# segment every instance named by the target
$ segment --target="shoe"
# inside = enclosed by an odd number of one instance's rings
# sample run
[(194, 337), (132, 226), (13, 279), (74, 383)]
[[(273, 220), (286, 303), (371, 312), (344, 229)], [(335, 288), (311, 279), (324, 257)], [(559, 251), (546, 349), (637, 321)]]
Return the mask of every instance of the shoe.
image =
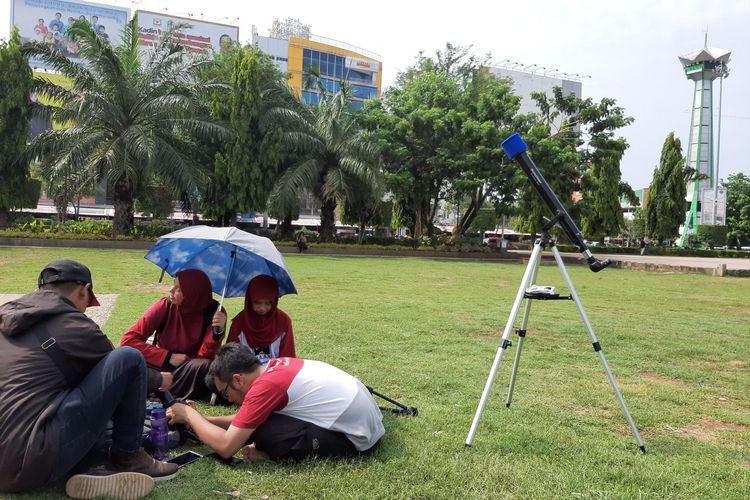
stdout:
[(139, 448), (136, 452), (125, 453), (112, 451), (110, 460), (115, 470), (119, 472), (135, 472), (145, 474), (152, 477), (154, 481), (162, 481), (171, 479), (177, 476), (178, 469), (178, 465), (176, 464), (159, 461), (150, 456), (143, 448)]
[(126, 500), (142, 498), (148, 495), (154, 488), (154, 479), (146, 474), (131, 472), (123, 472), (117, 473), (109, 471), (91, 471), (91, 473), (79, 474), (73, 476), (66, 482), (65, 489), (67, 495), (72, 498), (81, 499), (91, 499), (103, 497)]

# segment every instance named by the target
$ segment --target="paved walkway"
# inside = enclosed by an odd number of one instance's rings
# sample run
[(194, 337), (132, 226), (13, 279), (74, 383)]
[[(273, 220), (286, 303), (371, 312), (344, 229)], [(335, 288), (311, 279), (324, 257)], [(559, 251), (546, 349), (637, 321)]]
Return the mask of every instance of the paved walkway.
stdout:
[[(737, 276), (750, 276), (750, 258), (702, 257), (669, 256), (617, 254), (608, 254), (592, 249), (594, 255), (599, 259), (610, 259), (615, 267), (661, 272), (694, 272), (706, 274), (723, 276), (727, 274)], [(583, 261), (581, 253), (566, 252), (560, 253), (568, 261), (576, 260)], [(514, 251), (519, 255), (529, 255), (530, 251)], [(549, 252), (542, 254), (551, 259), (551, 254)]]
[[(101, 305), (98, 307), (91, 307), (86, 310), (86, 315), (95, 321), (101, 328), (107, 321), (114, 307), (117, 298), (119, 294), (101, 294), (97, 293), (96, 296)], [(22, 294), (0, 294), (0, 305), (22, 296)]]
[(651, 263), (680, 266), (711, 268), (715, 268), (721, 264), (725, 264), (727, 269), (740, 270), (750, 270), (750, 258), (733, 258), (711, 257), (695, 257), (673, 256), (651, 256), (612, 254), (600, 254), (594, 251), (594, 255), (600, 258), (604, 257), (613, 260), (642, 263)]

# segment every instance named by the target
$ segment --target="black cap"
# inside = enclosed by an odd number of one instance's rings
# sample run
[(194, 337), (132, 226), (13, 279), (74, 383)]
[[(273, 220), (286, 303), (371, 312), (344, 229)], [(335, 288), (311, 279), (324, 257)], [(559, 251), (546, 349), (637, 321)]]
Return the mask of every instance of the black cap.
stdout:
[[(91, 285), (89, 306), (98, 306), (100, 305), (93, 292), (93, 284), (90, 270), (84, 265), (76, 261), (67, 259), (61, 259), (53, 262), (45, 266), (38, 278), (38, 286), (40, 287), (46, 284), (66, 282), (77, 282)], [(49, 271), (55, 271), (51, 274)]]

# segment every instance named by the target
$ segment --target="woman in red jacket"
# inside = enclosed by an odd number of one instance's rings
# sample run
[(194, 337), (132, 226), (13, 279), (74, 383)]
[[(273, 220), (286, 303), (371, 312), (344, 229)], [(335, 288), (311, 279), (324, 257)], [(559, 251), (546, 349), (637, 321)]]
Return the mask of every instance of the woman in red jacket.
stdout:
[(277, 282), (273, 277), (260, 275), (253, 278), (248, 285), (245, 297), (245, 307), (238, 315), (233, 318), (227, 342), (236, 342), (249, 347), (261, 363), (266, 364), (271, 358), (282, 357), (296, 357), (291, 318), (284, 312), (277, 307), (279, 298)]
[[(212, 297), (211, 284), (206, 274), (198, 270), (185, 270), (177, 273), (169, 297), (160, 299), (149, 308), (144, 314), (122, 337), (120, 345), (133, 347), (141, 351), (149, 367), (149, 393), (158, 390), (169, 391), (177, 398), (206, 398), (210, 393), (204, 381), (210, 363), (221, 344), (227, 318), (225, 310), (217, 311), (219, 305)], [(220, 334), (215, 339), (212, 328), (218, 327)], [(147, 341), (153, 334), (155, 339), (151, 345)]]

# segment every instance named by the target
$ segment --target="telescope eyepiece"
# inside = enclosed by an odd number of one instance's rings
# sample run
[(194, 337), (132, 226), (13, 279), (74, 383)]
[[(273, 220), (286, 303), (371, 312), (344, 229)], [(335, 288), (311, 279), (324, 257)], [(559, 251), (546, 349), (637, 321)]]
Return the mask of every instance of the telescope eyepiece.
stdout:
[(592, 257), (588, 259), (590, 270), (594, 272), (598, 272), (608, 267), (611, 263), (610, 259), (606, 259), (600, 260)]

